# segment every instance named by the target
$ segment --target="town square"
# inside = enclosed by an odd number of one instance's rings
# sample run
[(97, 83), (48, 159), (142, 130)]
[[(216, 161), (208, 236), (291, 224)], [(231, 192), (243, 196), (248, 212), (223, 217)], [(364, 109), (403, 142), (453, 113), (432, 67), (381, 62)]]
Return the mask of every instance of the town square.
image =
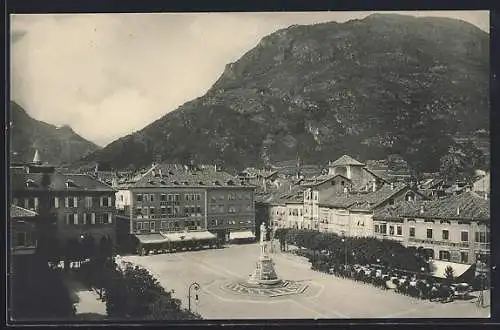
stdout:
[(491, 243), (492, 194), (489, 101), (489, 11), (457, 11), (357, 12), (321, 11), (315, 12), (139, 13), (11, 15), (11, 94), (8, 112), (9, 159), (6, 204), (9, 210), (7, 237), (9, 322), (13, 324), (145, 322), (199, 323), (205, 321), (307, 320), (380, 321), (409, 319), (415, 322), (437, 319), (489, 320), (494, 313), (490, 297), (495, 267)]

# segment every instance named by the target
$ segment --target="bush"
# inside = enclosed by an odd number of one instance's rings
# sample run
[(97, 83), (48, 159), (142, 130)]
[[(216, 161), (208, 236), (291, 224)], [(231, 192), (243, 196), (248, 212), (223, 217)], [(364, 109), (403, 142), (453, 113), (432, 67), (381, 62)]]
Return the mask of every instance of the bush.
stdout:
[(108, 316), (114, 318), (124, 318), (144, 320), (144, 319), (163, 320), (173, 320), (196, 319), (200, 318), (199, 315), (194, 314), (181, 308), (180, 300), (172, 298), (171, 292), (165, 291), (158, 282), (146, 269), (137, 266), (127, 265), (123, 270), (116, 269), (110, 272), (106, 282), (104, 298), (106, 302)]

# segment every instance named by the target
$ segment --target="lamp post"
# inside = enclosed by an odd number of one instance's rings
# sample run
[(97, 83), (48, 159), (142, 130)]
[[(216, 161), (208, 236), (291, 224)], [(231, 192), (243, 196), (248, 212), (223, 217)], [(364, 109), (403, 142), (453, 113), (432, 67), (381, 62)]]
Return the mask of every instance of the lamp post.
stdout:
[(344, 263), (345, 269), (347, 269), (347, 245), (345, 235), (343, 231), (342, 234), (342, 238), (341, 240), (344, 245), (345, 262)]
[[(197, 282), (192, 282), (188, 288), (188, 310), (191, 311), (191, 290), (193, 287), (195, 291), (199, 291), (201, 287), (200, 286)], [(195, 296), (195, 300), (198, 301), (198, 295), (196, 292)]]

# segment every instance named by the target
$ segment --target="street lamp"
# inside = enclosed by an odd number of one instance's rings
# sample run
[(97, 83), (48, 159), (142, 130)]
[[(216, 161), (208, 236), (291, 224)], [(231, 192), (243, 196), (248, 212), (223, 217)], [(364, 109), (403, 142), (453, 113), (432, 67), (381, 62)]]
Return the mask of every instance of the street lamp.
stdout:
[[(199, 291), (201, 287), (200, 286), (197, 282), (193, 282), (188, 288), (188, 310), (191, 311), (191, 290), (193, 287), (195, 291)], [(195, 296), (195, 300), (198, 301), (198, 295), (196, 292)]]
[(344, 264), (346, 270), (347, 268), (347, 245), (345, 235), (343, 231), (342, 233), (342, 238), (341, 240), (344, 245), (345, 258), (345, 262)]

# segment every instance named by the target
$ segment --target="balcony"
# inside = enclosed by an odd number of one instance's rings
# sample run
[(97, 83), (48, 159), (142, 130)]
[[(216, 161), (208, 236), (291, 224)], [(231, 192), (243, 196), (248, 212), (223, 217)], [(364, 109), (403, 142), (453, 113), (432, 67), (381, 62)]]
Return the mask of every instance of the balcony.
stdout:
[(437, 245), (446, 246), (464, 248), (469, 248), (470, 245), (469, 242), (457, 242), (445, 241), (441, 241), (430, 239), (420, 239), (412, 237), (411, 237), (407, 240), (412, 243), (426, 244)]

